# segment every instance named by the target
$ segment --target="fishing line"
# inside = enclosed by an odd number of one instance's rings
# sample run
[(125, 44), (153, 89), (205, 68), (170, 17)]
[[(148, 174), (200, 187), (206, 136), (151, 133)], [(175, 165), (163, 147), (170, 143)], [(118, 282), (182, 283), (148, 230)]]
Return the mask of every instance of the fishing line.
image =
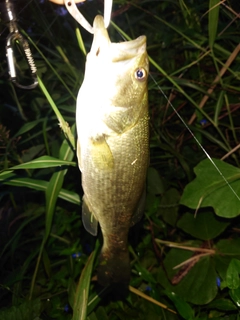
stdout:
[(237, 198), (240, 202), (240, 198), (236, 192), (232, 187), (226, 178), (215, 163), (214, 162), (211, 157), (194, 134), (190, 128), (184, 120), (177, 110), (173, 105), (164, 92), (158, 84), (154, 77), (153, 77), (151, 73), (149, 73), (150, 76), (164, 97), (170, 105), (173, 110), (184, 125), (194, 139), (198, 145), (202, 150), (215, 168), (225, 182), (233, 193)]

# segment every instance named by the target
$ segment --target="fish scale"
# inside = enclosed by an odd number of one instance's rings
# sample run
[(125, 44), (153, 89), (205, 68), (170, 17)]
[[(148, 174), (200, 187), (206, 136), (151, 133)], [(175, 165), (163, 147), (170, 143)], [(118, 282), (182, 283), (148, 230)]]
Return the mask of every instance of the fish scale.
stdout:
[[(83, 184), (85, 194), (92, 195), (92, 197), (89, 201), (92, 207), (97, 208), (100, 213), (103, 209), (107, 212), (113, 208), (116, 210), (124, 204), (126, 206), (132, 211), (136, 205), (136, 201), (138, 200), (140, 195), (138, 194), (134, 197), (136, 185), (140, 185), (142, 190), (145, 179), (146, 169), (148, 162), (148, 131), (145, 129), (148, 118), (146, 120), (129, 131), (118, 137), (105, 139), (110, 148), (115, 164), (114, 170), (107, 169), (99, 170), (95, 165), (95, 163), (92, 159), (90, 146), (85, 152), (85, 156), (86, 160), (84, 164), (84, 171), (91, 174), (82, 174), (82, 186)], [(141, 131), (141, 142), (138, 138)], [(143, 156), (145, 152), (147, 156)]]

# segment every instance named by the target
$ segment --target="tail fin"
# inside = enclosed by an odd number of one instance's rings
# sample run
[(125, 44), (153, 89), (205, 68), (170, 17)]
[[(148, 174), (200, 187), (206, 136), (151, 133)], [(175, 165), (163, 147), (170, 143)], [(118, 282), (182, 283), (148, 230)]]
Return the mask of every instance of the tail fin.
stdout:
[(99, 257), (98, 278), (99, 284), (105, 286), (114, 284), (118, 283), (119, 284), (128, 286), (130, 279), (130, 267), (129, 254), (127, 249), (122, 251), (117, 250), (112, 252), (109, 250), (102, 250), (102, 251)]

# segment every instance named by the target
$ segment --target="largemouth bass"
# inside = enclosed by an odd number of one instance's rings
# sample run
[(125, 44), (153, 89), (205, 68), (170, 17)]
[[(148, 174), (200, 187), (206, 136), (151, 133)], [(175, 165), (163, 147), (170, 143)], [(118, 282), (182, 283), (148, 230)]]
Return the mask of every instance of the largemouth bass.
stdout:
[(148, 59), (146, 49), (146, 36), (141, 36), (135, 40), (118, 43), (111, 43), (108, 33), (105, 27), (102, 16), (96, 16), (93, 26), (94, 36), (91, 49), (87, 56), (84, 80), (78, 95), (76, 117), (78, 140), (77, 153), (79, 165), (82, 175), (82, 185), (84, 192), (82, 211), (82, 217), (84, 226), (92, 235), (96, 235), (99, 221), (103, 237), (103, 245), (99, 259), (98, 276), (98, 282), (103, 285), (118, 283), (128, 284), (130, 277), (130, 266), (127, 245), (129, 228), (140, 219), (144, 209), (145, 195), (145, 183), (149, 157), (148, 101), (147, 83), (148, 71)]

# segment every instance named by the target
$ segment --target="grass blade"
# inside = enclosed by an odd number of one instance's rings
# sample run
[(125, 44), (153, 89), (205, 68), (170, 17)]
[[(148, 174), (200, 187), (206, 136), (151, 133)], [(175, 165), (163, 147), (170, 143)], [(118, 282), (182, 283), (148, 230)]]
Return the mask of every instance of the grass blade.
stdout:
[[(53, 174), (52, 177), (49, 182), (46, 191), (46, 214), (45, 239), (47, 239), (51, 230), (52, 225), (52, 221), (56, 203), (60, 190), (61, 190), (64, 179), (64, 175), (66, 174), (67, 170), (66, 168), (66, 170), (62, 170)], [(70, 147), (66, 140), (64, 140), (60, 149), (59, 155), (61, 160), (67, 161), (71, 161), (73, 159), (74, 153)]]
[(65, 121), (62, 115), (54, 102), (52, 98), (48, 92), (40, 77), (38, 75), (38, 82), (40, 87), (47, 99), (52, 108), (56, 115), (59, 122), (59, 125), (60, 127), (63, 131), (65, 135), (70, 142), (74, 150), (75, 148), (75, 141), (74, 136), (73, 136), (68, 123)]
[(219, 19), (218, 20), (219, 14), (220, 4), (220, 0), (210, 0), (209, 3), (208, 23), (209, 42), (210, 49), (211, 48), (212, 48), (214, 44), (216, 37)]
[[(20, 178), (8, 172), (4, 172), (5, 174), (6, 175), (0, 174), (0, 182), (5, 185), (8, 185), (20, 187), (26, 187), (32, 189), (46, 192), (47, 188), (49, 182), (42, 180), (35, 179), (22, 177)], [(59, 193), (58, 197), (64, 200), (77, 205), (80, 205), (80, 201), (79, 194), (76, 193), (72, 191), (68, 190), (62, 188), (59, 192)]]
[[(49, 235), (51, 230), (53, 217), (55, 209), (57, 199), (62, 186), (67, 169), (59, 172), (55, 172), (49, 182), (45, 193), (46, 197), (46, 213), (45, 228), (45, 232), (43, 240), (40, 249), (33, 277), (31, 282), (30, 295), (29, 294), (31, 300), (33, 293), (34, 287), (38, 270), (44, 247)], [(70, 161), (73, 159), (74, 153), (69, 145), (66, 140), (64, 140), (60, 149), (59, 154), (59, 158), (66, 161)], [(74, 131), (75, 127), (74, 125), (71, 130)]]
[(87, 262), (81, 274), (79, 282), (76, 293), (73, 311), (73, 316), (72, 320), (85, 320), (87, 315), (88, 298), (89, 288), (91, 277), (92, 272), (93, 264), (97, 250), (98, 250), (99, 243), (97, 242), (94, 250), (89, 257)]
[(76, 166), (76, 164), (75, 162), (58, 159), (50, 156), (43, 156), (28, 162), (12, 167), (6, 170), (26, 169), (32, 169), (49, 168), (56, 167), (67, 166), (71, 165), (72, 166)]

